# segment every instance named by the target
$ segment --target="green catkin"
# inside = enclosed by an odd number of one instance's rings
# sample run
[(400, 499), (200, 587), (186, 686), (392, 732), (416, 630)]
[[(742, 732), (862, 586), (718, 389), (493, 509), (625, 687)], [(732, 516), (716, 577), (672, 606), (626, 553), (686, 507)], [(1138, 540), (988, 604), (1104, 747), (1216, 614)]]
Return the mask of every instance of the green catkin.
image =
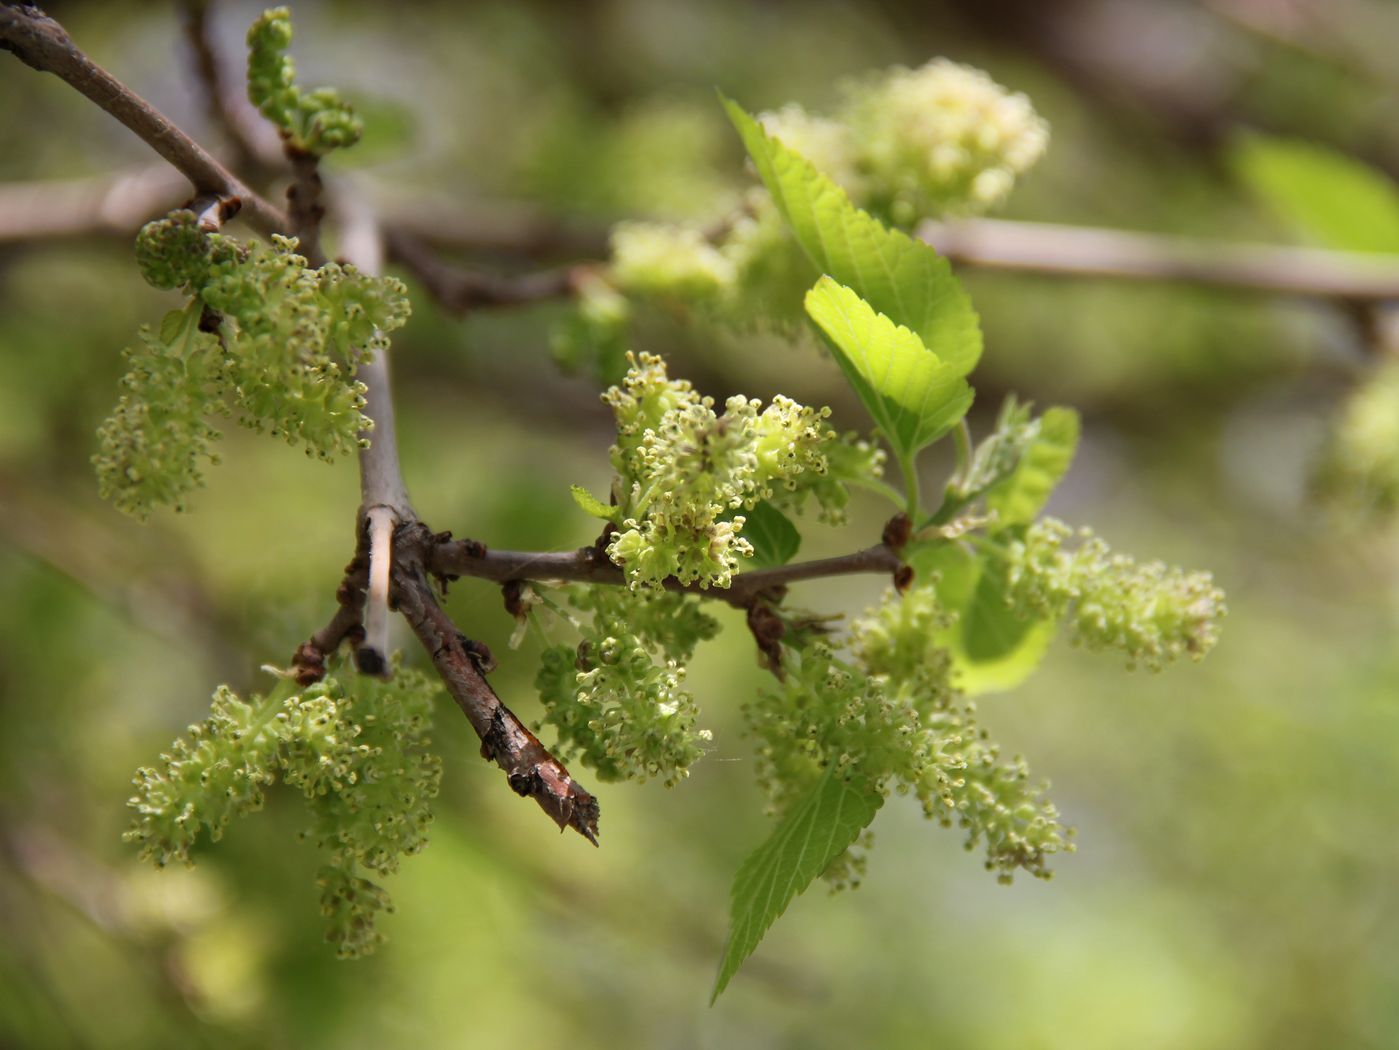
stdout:
[(188, 495), (201, 484), (200, 462), (214, 460), (208, 446), (219, 435), (205, 417), (233, 414), (241, 425), (277, 436), (325, 461), (357, 451), (370, 424), (363, 414), (365, 388), (353, 376), (366, 355), (387, 346), (387, 333), (403, 326), (409, 313), (405, 287), (394, 278), (372, 278), (345, 264), (311, 269), (290, 238), (274, 237), (272, 243), (243, 245), (223, 235), (199, 232), (194, 214), (182, 210), (145, 226), (137, 239), (137, 259), (147, 280), (159, 288), (181, 288), (192, 298), (184, 310), (170, 314), (158, 333), (143, 328), (138, 346), (126, 352), (129, 364), (119, 405), (99, 431), (100, 449), (94, 459), (101, 493), (126, 512), (145, 519), (159, 505), (182, 509)]
[(137, 814), (124, 839), (139, 845), (141, 857), (161, 868), (173, 862), (193, 865), (192, 852), (203, 836), (217, 842), (233, 819), (262, 808), (265, 790), (279, 779), (302, 792), (313, 819), (307, 832), (327, 858), (318, 878), (329, 939), (346, 958), (367, 953), (382, 940), (374, 927), (374, 915), (392, 908), (387, 892), (364, 876), (387, 876), (397, 871), (401, 857), (419, 852), (425, 845), (441, 771), (440, 759), (428, 752), (432, 700), (438, 687), (419, 672), (399, 670), (390, 682), (357, 677), (354, 695), (332, 678), (287, 697), (280, 691), (245, 702), (224, 686), (215, 693), (209, 716), (175, 741), (156, 766), (139, 769), (134, 778), (136, 793), (127, 803)]

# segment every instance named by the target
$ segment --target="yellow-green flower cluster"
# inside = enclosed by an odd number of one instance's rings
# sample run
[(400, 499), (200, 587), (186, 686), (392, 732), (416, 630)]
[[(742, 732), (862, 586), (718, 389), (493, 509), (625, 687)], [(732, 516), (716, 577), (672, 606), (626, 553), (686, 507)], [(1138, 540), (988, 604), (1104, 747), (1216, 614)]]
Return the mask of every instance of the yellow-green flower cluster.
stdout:
[(938, 58), (915, 70), (897, 69), (853, 88), (841, 113), (842, 123), (849, 129), (853, 165), (857, 172), (856, 200), (899, 225), (909, 225), (924, 217), (981, 212), (1003, 201), (1018, 178), (1037, 162), (1048, 146), (1049, 128), (1024, 94), (1009, 92), (981, 70)]
[[(785, 654), (782, 687), (743, 707), (749, 729), (758, 740), (758, 776), (777, 812), (804, 794), (828, 767), (860, 774), (884, 793), (915, 794), (928, 817), (948, 827), (956, 822), (968, 833), (967, 848), (985, 843), (987, 868), (1007, 882), (1016, 869), (1047, 878), (1046, 858), (1069, 848), (1066, 830), (1019, 758), (1007, 763), (977, 725), (971, 705), (960, 705), (951, 683), (951, 657), (932, 639), (948, 623), (932, 587), (917, 587), (900, 596), (890, 592), (880, 607), (852, 624), (848, 658), (841, 658), (830, 643), (817, 640)], [(846, 856), (826, 873), (837, 882), (850, 882), (863, 866), (860, 856)]]
[(218, 463), (209, 446), (222, 435), (205, 421), (205, 415), (219, 400), (216, 366), (220, 354), (216, 336), (198, 330), (198, 311), (173, 314), (158, 336), (148, 325), (140, 328), (138, 346), (126, 349), (127, 371), (120, 383), (124, 391), (110, 417), (98, 429), (100, 452), (92, 458), (98, 476), (99, 494), (125, 513), (144, 518), (155, 505), (184, 510), (184, 497), (203, 483), (201, 462)]
[(288, 8), (281, 7), (265, 11), (251, 26), (247, 35), (249, 51), (247, 77), (249, 99), (258, 110), (278, 127), (289, 144), (308, 153), (322, 155), (333, 149), (354, 145), (362, 136), (363, 124), (333, 88), (320, 88), (305, 93), (296, 85), (294, 60), (285, 53), (292, 40), (292, 27)]
[[(898, 67), (846, 85), (843, 101), (832, 115), (816, 115), (793, 103), (759, 116), (766, 130), (846, 190), (854, 203), (888, 223), (907, 230), (923, 219), (980, 213), (1000, 203), (1047, 149), (1048, 127), (1023, 94), (1010, 92), (981, 71), (939, 58), (915, 70)], [(627, 295), (703, 308), (709, 316), (744, 327), (760, 323), (793, 324), (800, 318), (802, 297), (814, 276), (766, 191), (754, 189), (728, 218), (709, 227), (652, 222), (619, 224), (612, 238), (612, 281)]]
[(1116, 554), (1087, 528), (1078, 531), (1079, 546), (1070, 550), (1065, 545), (1075, 532), (1061, 521), (1046, 517), (1029, 527), (1021, 538), (1010, 541), (1008, 553), (1007, 600), (1027, 614), (1048, 618), (1071, 617), (1075, 642), (1092, 649), (1117, 649), (1127, 654), (1131, 668), (1142, 663), (1156, 671), (1182, 656), (1201, 659), (1216, 643), (1225, 609), (1224, 595), (1208, 572), (1186, 572), (1157, 561), (1139, 563), (1127, 555)]
[(577, 648), (556, 645), (543, 652), (536, 684), (546, 709), (545, 722), (556, 726), (562, 750), (592, 767), (603, 780), (662, 778), (669, 787), (688, 776), (690, 767), (701, 757), (711, 733), (696, 727), (698, 709), (693, 695), (682, 687), (687, 662), (697, 642), (714, 636), (718, 624), (699, 610), (697, 600), (681, 595), (601, 586), (572, 588), (569, 601), (575, 609), (592, 614)]
[(197, 466), (215, 433), (202, 417), (236, 411), (240, 424), (275, 434), (325, 460), (357, 450), (369, 421), (362, 415), (364, 389), (353, 373), (368, 352), (387, 346), (386, 334), (406, 322), (409, 304), (403, 284), (392, 278), (370, 278), (351, 267), (330, 264), (313, 271), (288, 238), (243, 245), (222, 235), (200, 233), (193, 213), (182, 210), (144, 227), (137, 241), (137, 258), (148, 281), (160, 288), (184, 287), (192, 299), (184, 311), (169, 314), (158, 336), (143, 330), (139, 347), (127, 353), (131, 362), (118, 408), (100, 430), (102, 449), (95, 458), (101, 490), (123, 510), (144, 518), (156, 505), (176, 505), (201, 481)]
[(1382, 362), (1369, 377), (1353, 391), (1343, 407), (1328, 441), (1316, 473), (1315, 484), (1320, 496), (1338, 506), (1372, 519), (1391, 519), (1399, 510), (1399, 359)]
[(1048, 145), (1048, 127), (1023, 94), (1009, 92), (981, 70), (938, 58), (917, 69), (895, 68), (846, 87), (846, 97), (835, 117), (814, 116), (795, 104), (760, 116), (766, 130), (845, 188), (855, 203), (898, 226), (907, 227), (924, 218), (979, 213), (999, 203), (1009, 194), (1016, 180), (1037, 162)]
[(287, 698), (279, 692), (245, 703), (224, 686), (215, 693), (209, 717), (175, 742), (156, 767), (138, 769), (134, 781), (138, 792), (128, 803), (138, 814), (125, 839), (139, 844), (142, 857), (162, 867), (174, 860), (191, 865), (190, 852), (204, 831), (216, 841), (233, 818), (262, 808), (265, 788), (279, 777), (303, 792), (313, 816), (310, 834), (328, 856), (320, 875), (323, 911), (329, 921), (327, 935), (344, 957), (369, 952), (381, 939), (374, 928), (375, 913), (391, 908), (386, 892), (357, 873), (385, 875), (396, 872), (401, 857), (418, 852), (426, 845), (431, 799), (437, 794), (441, 762), (426, 751), (434, 686), (419, 673), (400, 671), (390, 683), (358, 678), (354, 697), (332, 678)]
[(718, 297), (733, 286), (737, 272), (731, 261), (711, 243), (700, 229), (688, 226), (655, 222), (623, 222), (614, 227), (611, 236), (612, 273), (620, 289), (632, 295), (672, 295), (698, 302)]
[(631, 366), (621, 385), (610, 388), (602, 397), (614, 409), (619, 437), (610, 454), (617, 476), (614, 486), (620, 524), (608, 547), (609, 557), (624, 570), (631, 587), (658, 586), (669, 576), (705, 587), (727, 587), (752, 547), (740, 534), (746, 519), (736, 512), (766, 498), (792, 506), (813, 490), (822, 504), (838, 512), (838, 498), (821, 482), (827, 472), (826, 450), (837, 436), (823, 423), (830, 410), (815, 411), (781, 396), (763, 409), (758, 401), (739, 396), (728, 399), (723, 415), (715, 414), (713, 399), (700, 396), (687, 381), (670, 379), (659, 356), (629, 357)]

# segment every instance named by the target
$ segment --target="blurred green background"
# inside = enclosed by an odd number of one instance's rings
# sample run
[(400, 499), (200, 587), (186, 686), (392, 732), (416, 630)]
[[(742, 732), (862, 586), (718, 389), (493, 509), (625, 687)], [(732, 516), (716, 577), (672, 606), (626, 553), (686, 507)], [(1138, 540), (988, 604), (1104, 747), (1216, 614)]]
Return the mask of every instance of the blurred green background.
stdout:
[[(766, 832), (736, 709), (763, 679), (736, 614), (690, 674), (716, 746), (682, 787), (601, 785), (603, 848), (559, 835), (479, 758), (473, 733), (445, 699), (434, 736), (447, 764), (431, 846), (388, 885), (398, 906), (376, 957), (342, 964), (323, 943), (301, 801), (280, 791), (188, 872), (151, 872), (120, 842), (131, 773), (201, 715), (216, 682), (252, 689), (330, 614), (359, 496), (353, 463), (327, 467), (246, 432), (230, 432), (192, 513), (138, 526), (98, 501), (88, 462), (122, 368), (120, 349), (173, 302), (142, 284), (124, 239), (0, 247), (0, 1045), (19, 1047), (311, 1046), (816, 1047), (1381, 1047), (1399, 1044), (1399, 662), (1395, 535), (1340, 523), (1307, 501), (1307, 469), (1339, 400), (1366, 367), (1356, 330), (1339, 310), (1195, 289), (965, 273), (988, 335), (973, 430), (983, 433), (1004, 391), (1083, 410), (1086, 442), (1051, 511), (1131, 552), (1214, 571), (1230, 597), (1223, 641), (1207, 661), (1153, 676), (1060, 645), (1025, 687), (981, 702), (982, 717), (1008, 748), (1023, 751), (1080, 834), (1053, 882), (1000, 886), (907, 799), (881, 813), (867, 880), (857, 892), (801, 897), (713, 1010), (708, 1006), (734, 868)], [(842, 76), (945, 54), (1031, 96), (1053, 127), (1051, 152), (1010, 200), (1009, 217), (1280, 242), (1290, 235), (1233, 178), (1224, 153), (1241, 128), (1314, 140), (1399, 171), (1396, 7), (1378, 2), (768, 2), (617, 0), (605, 3), (293, 4), (302, 81), (337, 84), (367, 114), (367, 141), (327, 172), (371, 187), (386, 209), (427, 199), (489, 212), (501, 201), (589, 227), (627, 216), (707, 217), (744, 184), (741, 151), (713, 97), (716, 85), (751, 108), (828, 105)], [(569, 484), (605, 491), (611, 418), (588, 381), (559, 374), (547, 349), (558, 306), (450, 319), (415, 291), (415, 316), (393, 349), (406, 475), (424, 520), (496, 546), (569, 550), (597, 531), (572, 505)], [(147, 164), (146, 147), (69, 88), (0, 55), (0, 180), (67, 178)], [(842, 427), (865, 426), (833, 366), (807, 346), (653, 318), (635, 336), (708, 392), (831, 402)], [(211, 141), (173, 6), (55, 4), (79, 45), (197, 136)], [(533, 641), (514, 654), (498, 591), (466, 580), (454, 587), (450, 611), (501, 656), (497, 690), (533, 720)], [(814, 530), (805, 552), (834, 553), (871, 542), (884, 508), (858, 501), (848, 531)], [(863, 579), (803, 585), (802, 605), (858, 612), (883, 584)], [(235, 68), (255, 5), (227, 3), (214, 11), (219, 50)], [(536, 263), (480, 252), (468, 262), (502, 270)]]

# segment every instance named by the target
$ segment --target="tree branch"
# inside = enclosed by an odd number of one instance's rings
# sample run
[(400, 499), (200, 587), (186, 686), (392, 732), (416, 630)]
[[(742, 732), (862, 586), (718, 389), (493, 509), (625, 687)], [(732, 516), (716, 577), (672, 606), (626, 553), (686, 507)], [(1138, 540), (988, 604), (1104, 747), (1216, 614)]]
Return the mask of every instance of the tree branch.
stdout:
[(919, 236), (951, 261), (984, 269), (1068, 277), (1099, 277), (1176, 282), (1251, 292), (1359, 303), (1399, 300), (1399, 259), (1376, 255), (1270, 245), (1254, 245), (1136, 232), (1000, 220), (982, 219), (941, 224), (927, 222), (919, 230)]
[(500, 700), (483, 676), (495, 666), (486, 648), (465, 638), (438, 604), (426, 580), (423, 554), (434, 542), (430, 531), (419, 522), (400, 528), (394, 550), (393, 601), (425, 647), (449, 691), (482, 740), (481, 754), (505, 769), (512, 791), (533, 799), (561, 828), (572, 827), (596, 846), (599, 811), (597, 800), (571, 778), (568, 772)]
[[(595, 546), (568, 552), (526, 552), (491, 550), (472, 540), (437, 540), (428, 551), (426, 566), (431, 573), (448, 577), (468, 576), (504, 583), (516, 580), (546, 580), (621, 585), (625, 583), (623, 571)], [(723, 601), (738, 608), (747, 608), (755, 597), (796, 582), (844, 575), (897, 573), (904, 565), (892, 546), (882, 543), (848, 554), (736, 574), (729, 589), (705, 588), (668, 578), (665, 588)]]
[(287, 144), (285, 152), (293, 170), (293, 180), (286, 190), (288, 202), (288, 217), (293, 235), (298, 238), (298, 250), (313, 268), (320, 268), (326, 261), (320, 245), (320, 225), (327, 209), (322, 203), (323, 184), (318, 169), (318, 156)]
[(424, 195), (408, 201), (384, 195), (380, 203), (386, 228), (403, 233), (438, 251), (467, 251), (537, 258), (560, 255), (598, 259), (607, 252), (608, 227), (604, 224), (582, 222), (545, 215), (526, 205), (512, 201), (462, 201), (459, 196)]
[(232, 150), (235, 169), (247, 173), (267, 174), (283, 168), (280, 136), (249, 102), (240, 80), (226, 76), (226, 68), (214, 47), (211, 22), (212, 0), (181, 0), (185, 37), (194, 59), (198, 82), (202, 89), (206, 115)]
[(504, 276), (470, 271), (450, 265), (436, 256), (423, 241), (408, 232), (390, 230), (384, 235), (388, 257), (403, 266), (418, 279), (428, 293), (447, 311), (460, 316), (475, 308), (516, 305), (567, 296), (573, 293), (581, 266), (542, 271), (515, 276)]
[[(512, 791), (534, 800), (561, 828), (572, 827), (596, 846), (600, 805), (500, 700), (484, 677), (495, 666), (486, 647), (465, 637), (437, 602), (426, 578), (426, 556), (435, 541), (432, 531), (418, 521), (407, 496), (397, 452), (387, 361), (377, 353), (361, 369), (358, 376), (367, 386), (365, 411), (375, 426), (365, 435), (373, 440), (360, 456), (362, 503), (360, 514), (361, 536), (370, 531), (370, 577), (387, 570), (391, 581), (385, 604), (401, 612), (427, 651), (443, 681), (481, 739), (483, 756), (505, 769)], [(382, 242), (369, 206), (354, 201), (347, 209), (344, 243), (346, 257), (366, 273), (377, 274), (382, 267)], [(372, 603), (366, 612), (366, 623), (373, 623), (379, 614)]]
[(88, 58), (70, 39), (61, 26), (34, 7), (0, 6), (0, 46), (37, 70), (54, 73), (133, 131), (193, 184), (196, 194), (240, 198), (246, 219), (263, 234), (287, 232), (287, 217), (236, 178), (224, 166), (142, 98)]
[(362, 527), (357, 530), (356, 553), (344, 571), (344, 577), (336, 593), (337, 609), (329, 623), (315, 633), (297, 649), (292, 662), (293, 674), (299, 684), (305, 686), (323, 679), (326, 672), (325, 662), (347, 639), (357, 650), (365, 635), (363, 621), (369, 577), (369, 560), (367, 531)]
[(95, 236), (131, 237), (142, 224), (177, 207), (190, 196), (188, 181), (164, 163), (117, 174), (86, 178), (0, 184), (0, 244)]

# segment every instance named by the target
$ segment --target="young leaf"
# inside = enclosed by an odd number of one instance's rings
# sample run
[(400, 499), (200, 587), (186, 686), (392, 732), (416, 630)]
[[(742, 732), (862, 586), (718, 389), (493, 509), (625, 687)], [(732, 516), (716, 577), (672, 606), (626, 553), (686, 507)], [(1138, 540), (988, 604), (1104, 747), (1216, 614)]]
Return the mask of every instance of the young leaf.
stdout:
[(745, 512), (746, 521), (742, 530), (742, 536), (749, 541), (753, 549), (753, 553), (744, 568), (769, 568), (787, 564), (799, 551), (801, 536), (791, 520), (767, 501), (761, 501), (750, 511)]
[(1321, 243), (1334, 249), (1399, 253), (1399, 187), (1383, 173), (1341, 153), (1307, 142), (1251, 135), (1234, 145), (1232, 160), (1242, 179), (1279, 215)]
[(852, 289), (878, 312), (907, 327), (958, 376), (971, 372), (981, 354), (982, 340), (978, 318), (948, 263), (929, 246), (883, 224), (855, 206), (842, 189), (803, 158), (769, 136), (753, 118), (734, 102), (724, 97), (723, 102), (773, 200), (818, 270)]
[(615, 521), (617, 508), (604, 503), (582, 486), (575, 485), (571, 487), (571, 494), (575, 502), (581, 510), (590, 515), (608, 521)]
[(1034, 433), (1011, 474), (989, 489), (986, 496), (986, 507), (997, 514), (995, 529), (1031, 523), (1043, 508), (1049, 496), (1072, 464), (1078, 441), (1080, 428), (1078, 414), (1070, 409), (1052, 406), (1033, 425)]
[(908, 552), (909, 564), (914, 567), (920, 583), (937, 574), (937, 598), (943, 607), (958, 614), (955, 622), (936, 636), (952, 655), (957, 686), (971, 696), (1010, 689), (1021, 683), (1041, 663), (1058, 626), (1052, 618), (1018, 616), (1007, 601), (1002, 568), (955, 544), (941, 543)]
[(795, 804), (764, 843), (748, 857), (738, 871), (732, 890), (731, 928), (710, 1004), (716, 1000), (775, 920), (781, 916), (792, 899), (799, 894), (837, 857), (846, 850), (872, 821), (884, 797), (863, 780), (845, 781), (831, 765), (809, 793)]
[(806, 311), (825, 335), (842, 370), (902, 461), (943, 435), (963, 417), (972, 403), (973, 392), (963, 377), (926, 348), (916, 334), (875, 311), (852, 290), (825, 276), (806, 295)]

